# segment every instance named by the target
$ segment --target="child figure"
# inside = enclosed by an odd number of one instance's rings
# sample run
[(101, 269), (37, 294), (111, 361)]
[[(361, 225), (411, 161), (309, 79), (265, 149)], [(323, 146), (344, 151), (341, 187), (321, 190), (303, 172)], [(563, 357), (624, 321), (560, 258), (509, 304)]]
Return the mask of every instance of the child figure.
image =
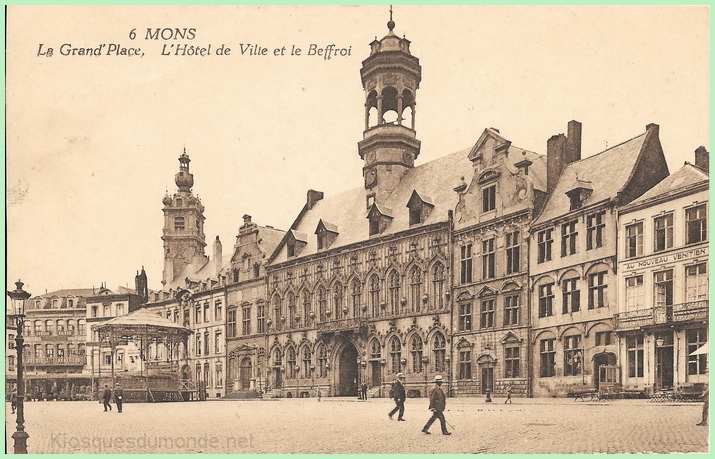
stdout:
[(509, 383), (506, 388), (506, 399), (504, 403), (506, 404), (507, 403), (512, 404), (511, 396), (512, 394), (512, 387)]

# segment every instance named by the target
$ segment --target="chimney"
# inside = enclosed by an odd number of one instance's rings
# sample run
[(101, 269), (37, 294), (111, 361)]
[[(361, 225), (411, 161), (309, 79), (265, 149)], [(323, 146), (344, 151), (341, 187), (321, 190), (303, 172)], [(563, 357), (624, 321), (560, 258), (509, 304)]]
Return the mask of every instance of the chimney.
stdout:
[(699, 146), (695, 151), (695, 166), (700, 168), (709, 173), (709, 151), (703, 146)]
[(572, 162), (579, 161), (581, 158), (581, 148), (582, 126), (580, 122), (573, 120), (568, 123), (566, 146), (566, 158), (564, 166)]
[(214, 275), (218, 276), (219, 273), (222, 267), (222, 245), (218, 235), (217, 235), (213, 245), (214, 268), (215, 270)]
[(547, 142), (547, 192), (552, 192), (560, 174), (565, 164), (566, 136), (563, 134), (559, 134), (551, 137)]
[(646, 131), (648, 131), (653, 130), (655, 134), (658, 134), (659, 130), (659, 125), (654, 123), (651, 123), (646, 126)]
[(324, 193), (319, 191), (312, 190), (308, 190), (307, 195), (307, 204), (309, 209), (312, 209), (317, 202), (323, 199), (324, 195)]

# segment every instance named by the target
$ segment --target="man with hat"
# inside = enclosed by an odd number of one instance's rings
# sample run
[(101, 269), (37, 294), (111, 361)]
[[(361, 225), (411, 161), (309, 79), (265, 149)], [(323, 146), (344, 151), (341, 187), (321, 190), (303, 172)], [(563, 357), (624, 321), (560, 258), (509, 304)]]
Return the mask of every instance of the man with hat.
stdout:
[(429, 395), (430, 401), (429, 408), (432, 412), (432, 416), (425, 425), (422, 430), (423, 433), (430, 434), (429, 429), (432, 424), (436, 419), (440, 419), (441, 428), (443, 435), (451, 435), (451, 432), (447, 432), (446, 421), (443, 414), (446, 406), (446, 397), (441, 387), (443, 383), (443, 379), (441, 375), (437, 375), (434, 380), (435, 385), (431, 390)]
[(118, 381), (115, 388), (114, 393), (115, 402), (117, 406), (117, 411), (118, 413), (122, 413), (123, 394), (123, 390)]
[(396, 403), (396, 407), (387, 415), (391, 419), (394, 414), (399, 411), (398, 417), (398, 421), (406, 421), (403, 417), (404, 411), (404, 405), (406, 397), (406, 394), (404, 386), (405, 376), (403, 373), (397, 373), (397, 380), (393, 385), (392, 392), (393, 390), (393, 397)]

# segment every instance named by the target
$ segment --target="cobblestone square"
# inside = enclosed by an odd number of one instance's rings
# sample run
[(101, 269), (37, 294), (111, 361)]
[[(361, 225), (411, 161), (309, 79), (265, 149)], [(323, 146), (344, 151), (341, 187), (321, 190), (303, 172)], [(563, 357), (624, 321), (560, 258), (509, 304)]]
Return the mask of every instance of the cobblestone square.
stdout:
[[(661, 404), (638, 400), (603, 402), (575, 402), (570, 399), (516, 399), (512, 405), (503, 405), (503, 398), (486, 405), (482, 399), (449, 399), (445, 417), (451, 425), (453, 436), (441, 436), (438, 423), (431, 427), (432, 436), (419, 432), (429, 416), (426, 399), (407, 399), (405, 416), (406, 422), (391, 421), (386, 414), (394, 404), (388, 399), (355, 400), (344, 398), (329, 398), (319, 402), (315, 399), (297, 399), (140, 404), (125, 404), (123, 413), (101, 411), (103, 407), (95, 402), (29, 402), (25, 404), (26, 428), (29, 434), (28, 451), (32, 453), (376, 453), (384, 454), (479, 453), (636, 453), (708, 452), (709, 428), (694, 425), (700, 420), (701, 404)], [(11, 452), (15, 417), (6, 404), (6, 431), (8, 448)]]

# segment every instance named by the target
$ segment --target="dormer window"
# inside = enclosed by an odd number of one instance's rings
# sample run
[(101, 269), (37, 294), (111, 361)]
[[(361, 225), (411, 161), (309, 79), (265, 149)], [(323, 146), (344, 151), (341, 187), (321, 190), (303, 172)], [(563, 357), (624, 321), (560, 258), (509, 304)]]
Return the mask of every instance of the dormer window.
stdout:
[(302, 233), (292, 230), (290, 230), (287, 235), (286, 249), (288, 258), (298, 256), (307, 243), (307, 237)]
[(431, 198), (418, 192), (417, 190), (414, 190), (407, 204), (409, 211), (409, 225), (411, 226), (423, 223), (434, 207), (434, 205)]
[(317, 236), (317, 246), (318, 250), (323, 250), (329, 247), (334, 241), (338, 235), (338, 231), (337, 226), (329, 223), (321, 219), (319, 222), (315, 232)]
[(590, 181), (583, 180), (576, 177), (575, 181), (568, 191), (565, 193), (568, 197), (570, 202), (570, 212), (581, 208), (593, 189)]
[(377, 203), (373, 203), (369, 210), (366, 218), (369, 220), (369, 235), (371, 236), (381, 234), (388, 226), (392, 219), (392, 211), (385, 207), (380, 207)]
[(483, 212), (487, 212), (495, 210), (496, 206), (496, 184), (493, 184), (482, 189), (482, 196)]

